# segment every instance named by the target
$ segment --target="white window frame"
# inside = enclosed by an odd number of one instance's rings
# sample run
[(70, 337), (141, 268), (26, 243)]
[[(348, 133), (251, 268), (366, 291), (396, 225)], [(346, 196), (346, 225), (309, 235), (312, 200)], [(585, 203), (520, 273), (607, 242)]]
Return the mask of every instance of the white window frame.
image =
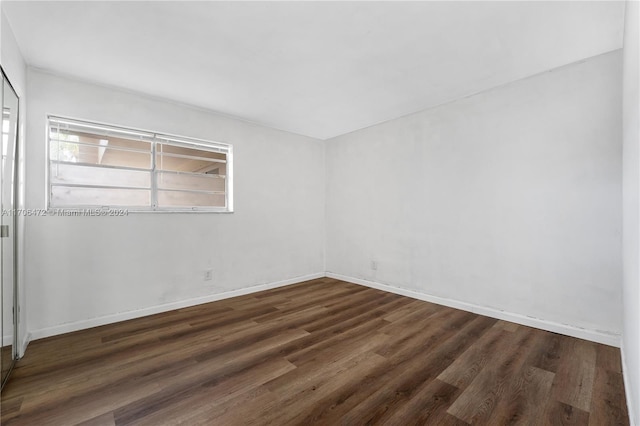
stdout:
[[(155, 212), (192, 212), (233, 213), (233, 146), (230, 144), (170, 134), (132, 128), (98, 122), (55, 115), (47, 115), (46, 128), (46, 204), (47, 210), (116, 209), (142, 213)], [(65, 123), (75, 125), (85, 126), (90, 130), (112, 130), (133, 135), (145, 136), (151, 144), (150, 156), (152, 162), (150, 172), (150, 206), (130, 206), (98, 204), (57, 206), (52, 204), (52, 188), (54, 184), (51, 175), (51, 169), (52, 159), (50, 158), (51, 132), (52, 123)], [(160, 171), (155, 168), (157, 144), (168, 144), (174, 146), (178, 146), (226, 154), (225, 197), (225, 207), (201, 206), (179, 207), (159, 207), (157, 201), (157, 178)], [(87, 187), (102, 188), (113, 188), (105, 185), (87, 185)], [(127, 170), (127, 167), (111, 166), (109, 168)]]

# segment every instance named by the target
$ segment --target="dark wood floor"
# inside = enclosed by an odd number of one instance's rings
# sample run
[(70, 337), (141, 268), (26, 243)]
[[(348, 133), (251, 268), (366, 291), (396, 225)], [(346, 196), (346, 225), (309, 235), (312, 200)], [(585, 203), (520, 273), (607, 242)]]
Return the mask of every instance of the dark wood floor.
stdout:
[(481, 425), (628, 425), (618, 349), (510, 323), (326, 278), (254, 294), (32, 342), (2, 395), (2, 425), (201, 425), (290, 424)]

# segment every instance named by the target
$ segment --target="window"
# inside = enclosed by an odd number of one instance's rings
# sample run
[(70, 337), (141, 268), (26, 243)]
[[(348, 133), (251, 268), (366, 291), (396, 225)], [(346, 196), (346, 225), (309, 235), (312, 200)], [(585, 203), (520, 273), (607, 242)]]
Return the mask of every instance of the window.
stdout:
[(50, 116), (48, 122), (49, 161), (48, 208), (77, 208), (114, 207), (148, 211), (214, 211), (229, 212), (233, 210), (232, 193), (232, 145), (198, 140)]

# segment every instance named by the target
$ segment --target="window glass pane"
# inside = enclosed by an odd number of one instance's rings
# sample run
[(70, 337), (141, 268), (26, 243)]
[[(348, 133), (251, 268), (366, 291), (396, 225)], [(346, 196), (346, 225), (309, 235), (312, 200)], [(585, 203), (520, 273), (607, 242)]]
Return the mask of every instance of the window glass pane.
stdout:
[(126, 151), (110, 148), (106, 148), (99, 164), (111, 166), (130, 167), (134, 168), (149, 169), (151, 168), (151, 153), (146, 153)]
[(79, 165), (64, 163), (55, 163), (51, 165), (51, 180), (53, 184), (64, 183), (91, 185), (132, 187), (139, 187), (150, 188), (150, 178), (151, 172), (145, 171), (126, 170), (100, 167), (83, 166)]
[(193, 147), (186, 147), (164, 143), (158, 143), (157, 148), (157, 153), (191, 156), (222, 160), (226, 160), (226, 154), (224, 153), (209, 151), (205, 149), (200, 149)]
[(156, 157), (156, 168), (159, 170), (209, 174), (222, 175), (226, 175), (226, 163), (215, 162), (207, 160), (201, 160), (190, 158), (184, 158), (158, 154)]
[(134, 139), (105, 135), (100, 135), (83, 132), (72, 132), (63, 130), (52, 127), (50, 133), (50, 139), (53, 141), (60, 141), (79, 142), (84, 144), (105, 145), (112, 147), (116, 147), (132, 149), (149, 152), (151, 151), (151, 141)]
[(223, 143), (202, 141), (71, 119), (49, 116), (49, 207), (76, 207), (109, 206), (140, 207), (151, 210), (157, 208), (152, 205), (152, 200), (157, 201), (160, 208), (219, 207), (225, 209), (227, 200), (232, 201), (230, 182), (231, 165), (227, 166), (227, 161), (231, 161), (232, 146)]
[(158, 207), (225, 207), (225, 194), (213, 194), (193, 192), (171, 191), (166, 191), (158, 190)]
[(151, 166), (151, 153), (127, 151), (110, 147), (106, 144), (102, 146), (98, 145), (85, 145), (73, 142), (59, 141), (52, 141), (50, 147), (50, 160), (56, 161), (102, 165), (137, 168), (150, 170)]
[(158, 154), (156, 157), (156, 169), (161, 170), (196, 173), (202, 173), (222, 175), (226, 175), (226, 164), (207, 160), (202, 160), (191, 158), (176, 157), (168, 155), (164, 155)]
[(62, 186), (52, 185), (51, 190), (51, 204), (56, 207), (93, 206), (115, 206), (146, 207), (150, 206), (150, 190), (125, 189), (68, 187)]
[(202, 173), (226, 175), (226, 154), (176, 146), (172, 146), (167, 144), (158, 144), (157, 149), (156, 166), (158, 170), (178, 171), (196, 173)]
[(225, 192), (225, 179), (212, 175), (199, 175), (185, 174), (166, 172), (158, 172), (158, 189), (183, 189), (192, 190), (215, 191)]

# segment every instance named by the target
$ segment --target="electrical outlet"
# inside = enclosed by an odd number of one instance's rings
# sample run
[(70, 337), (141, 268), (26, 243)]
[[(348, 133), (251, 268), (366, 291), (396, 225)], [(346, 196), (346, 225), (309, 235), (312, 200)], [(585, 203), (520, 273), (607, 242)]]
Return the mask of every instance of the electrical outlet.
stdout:
[(378, 262), (373, 260), (371, 262), (371, 269), (375, 271), (376, 270), (378, 269)]
[(209, 281), (213, 279), (213, 270), (209, 269), (204, 272), (204, 279), (205, 281)]

